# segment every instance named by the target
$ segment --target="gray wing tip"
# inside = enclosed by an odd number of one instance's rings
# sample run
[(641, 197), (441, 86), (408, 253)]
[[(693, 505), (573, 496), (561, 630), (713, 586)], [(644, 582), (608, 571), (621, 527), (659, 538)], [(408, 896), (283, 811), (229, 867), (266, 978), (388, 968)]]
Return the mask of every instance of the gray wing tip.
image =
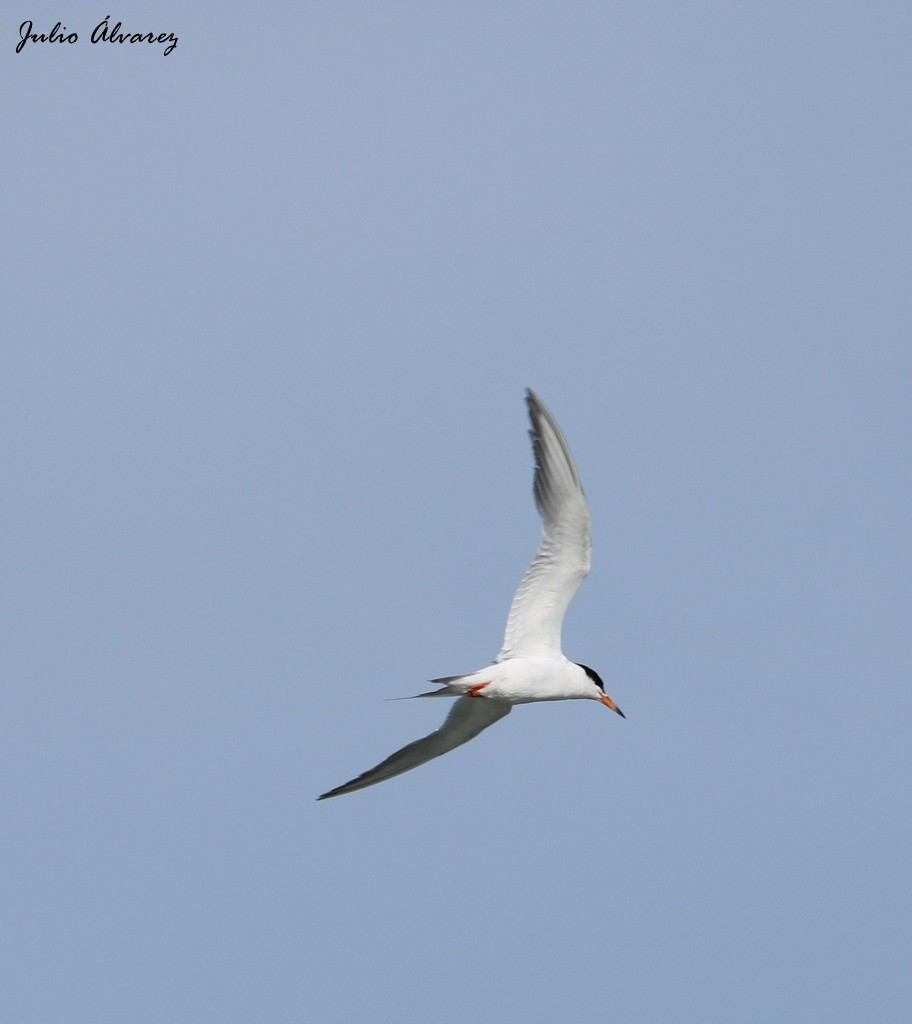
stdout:
[(537, 507), (542, 515), (547, 502), (550, 485), (549, 478), (557, 468), (557, 463), (549, 456), (547, 436), (549, 430), (562, 454), (565, 467), (574, 486), (582, 492), (582, 484), (568, 444), (554, 416), (531, 388), (527, 388), (525, 393), (531, 425), (529, 436), (532, 444), (535, 467), (533, 487)]
[[(341, 785), (334, 788), (317, 797), (318, 802), (323, 800), (359, 790), (385, 780), (382, 778), (378, 779), (372, 778), (382, 766), (388, 762), (384, 762)], [(392, 760), (389, 757), (387, 761)]]
[(360, 782), (361, 776), (357, 776), (359, 777), (332, 789), (322, 794), (316, 798), (318, 802), (323, 800), (343, 794), (359, 787), (355, 787), (355, 783)]

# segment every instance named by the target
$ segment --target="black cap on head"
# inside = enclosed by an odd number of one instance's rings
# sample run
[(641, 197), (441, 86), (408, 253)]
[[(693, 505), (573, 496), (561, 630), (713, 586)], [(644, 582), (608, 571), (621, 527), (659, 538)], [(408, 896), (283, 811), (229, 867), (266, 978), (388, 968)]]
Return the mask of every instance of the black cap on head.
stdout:
[(605, 691), (603, 681), (593, 669), (585, 665), (578, 663), (580, 668), (582, 668), (586, 674), (604, 694)]

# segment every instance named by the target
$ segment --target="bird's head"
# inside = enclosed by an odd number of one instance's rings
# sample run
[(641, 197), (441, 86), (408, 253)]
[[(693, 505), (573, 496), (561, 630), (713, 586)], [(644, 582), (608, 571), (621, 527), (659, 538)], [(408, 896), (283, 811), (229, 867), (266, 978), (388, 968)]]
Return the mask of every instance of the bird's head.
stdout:
[(626, 717), (617, 705), (605, 692), (603, 682), (597, 673), (588, 666), (580, 664), (578, 666), (585, 674), (592, 686), (591, 698), (599, 701), (607, 707), (614, 711), (622, 717)]

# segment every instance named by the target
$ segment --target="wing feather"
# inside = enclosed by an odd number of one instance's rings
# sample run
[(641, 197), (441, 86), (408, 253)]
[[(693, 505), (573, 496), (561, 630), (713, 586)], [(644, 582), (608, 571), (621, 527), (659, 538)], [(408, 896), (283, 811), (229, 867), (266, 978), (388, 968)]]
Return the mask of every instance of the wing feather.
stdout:
[(376, 766), (354, 779), (320, 796), (320, 800), (355, 791), (378, 783), (410, 770), (467, 742), (510, 712), (512, 706), (509, 702), (481, 697), (462, 696), (456, 701), (439, 729), (425, 737), (408, 744)]
[(530, 432), (535, 460), (534, 491), (536, 505), (542, 520), (542, 541), (514, 597), (509, 614), (502, 648), (496, 661), (517, 657), (553, 657), (561, 653), (561, 626), (568, 605), (591, 566), (591, 521), (589, 509), (569, 447), (555, 419), (534, 392), (527, 390), (526, 397), (532, 427)]

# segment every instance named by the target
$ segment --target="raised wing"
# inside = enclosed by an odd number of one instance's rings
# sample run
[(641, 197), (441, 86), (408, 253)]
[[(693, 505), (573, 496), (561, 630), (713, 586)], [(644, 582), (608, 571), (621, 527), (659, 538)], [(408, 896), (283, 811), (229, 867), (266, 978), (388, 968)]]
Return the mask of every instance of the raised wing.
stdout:
[(463, 696), (456, 700), (442, 726), (431, 734), (407, 745), (373, 768), (347, 783), (320, 795), (319, 800), (355, 791), (378, 783), (410, 770), (467, 742), (510, 712), (512, 706), (509, 702), (481, 697)]
[(535, 460), (534, 491), (535, 501), (543, 522), (541, 544), (514, 597), (508, 617), (503, 646), (495, 661), (516, 657), (554, 657), (561, 652), (561, 626), (568, 605), (579, 585), (589, 572), (591, 561), (591, 523), (589, 510), (570, 450), (555, 419), (535, 394), (527, 389), (526, 398), (532, 425), (530, 432)]

